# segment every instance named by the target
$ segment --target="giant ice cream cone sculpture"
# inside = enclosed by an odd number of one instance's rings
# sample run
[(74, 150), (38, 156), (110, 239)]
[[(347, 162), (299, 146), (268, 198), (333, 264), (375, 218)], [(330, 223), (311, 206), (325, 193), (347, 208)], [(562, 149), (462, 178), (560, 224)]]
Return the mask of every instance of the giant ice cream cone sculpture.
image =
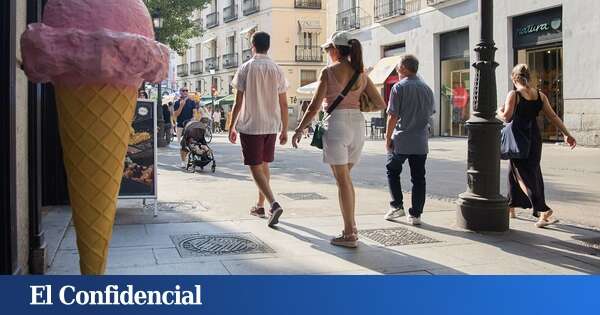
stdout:
[(130, 128), (137, 96), (137, 89), (143, 81), (158, 82), (164, 79), (168, 72), (168, 48), (154, 41), (152, 22), (147, 9), (141, 0), (49, 0), (45, 8), (43, 22), (29, 25), (21, 40), (24, 68), (30, 80), (36, 82), (52, 82), (55, 87), (61, 140), (80, 258), (81, 274), (104, 274), (115, 215), (118, 192), (121, 181)]

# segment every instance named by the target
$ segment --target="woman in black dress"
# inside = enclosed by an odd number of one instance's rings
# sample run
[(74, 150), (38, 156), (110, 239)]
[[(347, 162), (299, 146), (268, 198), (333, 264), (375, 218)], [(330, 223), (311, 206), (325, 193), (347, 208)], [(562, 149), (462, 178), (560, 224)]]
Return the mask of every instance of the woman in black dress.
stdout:
[(515, 89), (508, 94), (505, 104), (498, 112), (499, 117), (507, 122), (513, 120), (513, 128), (517, 128), (518, 132), (515, 132), (515, 136), (529, 136), (531, 145), (529, 155), (526, 159), (510, 159), (508, 180), (509, 186), (508, 194), (510, 217), (515, 218), (515, 207), (526, 209), (533, 208), (533, 215), (539, 218), (536, 227), (544, 227), (559, 221), (552, 217), (553, 213), (552, 209), (546, 205), (544, 191), (544, 184), (540, 166), (542, 147), (542, 141), (540, 131), (537, 124), (537, 117), (541, 111), (553, 125), (560, 129), (564, 136), (564, 141), (573, 149), (576, 145), (576, 141), (571, 135), (561, 120), (552, 109), (547, 96), (530, 86), (530, 73), (526, 64), (519, 64), (513, 69), (512, 78)]

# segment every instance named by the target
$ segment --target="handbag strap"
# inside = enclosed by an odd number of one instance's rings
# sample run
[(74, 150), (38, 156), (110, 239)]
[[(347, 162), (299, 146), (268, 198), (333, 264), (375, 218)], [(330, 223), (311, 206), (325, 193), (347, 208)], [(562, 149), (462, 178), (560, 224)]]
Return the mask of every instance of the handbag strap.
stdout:
[(351, 79), (346, 86), (329, 107), (326, 112), (327, 112), (328, 116), (330, 115), (346, 96), (352, 87), (357, 81), (360, 75), (360, 71), (356, 71)]

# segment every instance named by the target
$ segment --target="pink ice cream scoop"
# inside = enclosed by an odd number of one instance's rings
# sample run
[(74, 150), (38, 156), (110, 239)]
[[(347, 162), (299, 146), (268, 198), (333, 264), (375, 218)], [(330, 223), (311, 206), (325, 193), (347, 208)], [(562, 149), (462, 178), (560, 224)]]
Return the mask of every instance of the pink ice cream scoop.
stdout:
[(138, 87), (142, 81), (159, 82), (167, 77), (169, 50), (166, 46), (155, 41), (151, 18), (145, 4), (140, 0), (50, 0), (46, 5), (42, 23), (30, 24), (21, 39), (24, 68), (30, 80), (34, 82), (59, 82), (64, 85), (75, 85), (101, 83), (110, 83)]

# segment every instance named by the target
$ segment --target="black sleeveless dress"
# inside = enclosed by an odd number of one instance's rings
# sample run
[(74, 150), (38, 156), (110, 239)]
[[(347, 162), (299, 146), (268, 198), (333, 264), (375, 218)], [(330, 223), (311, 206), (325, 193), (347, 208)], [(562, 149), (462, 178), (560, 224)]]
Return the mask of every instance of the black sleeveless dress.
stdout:
[[(545, 204), (544, 182), (540, 166), (542, 149), (542, 141), (540, 131), (537, 125), (537, 116), (544, 106), (538, 89), (538, 98), (535, 100), (527, 100), (517, 91), (518, 101), (513, 117), (513, 128), (518, 128), (521, 132), (514, 133), (516, 136), (529, 135), (531, 144), (529, 156), (525, 159), (511, 159), (509, 164), (508, 193), (509, 207), (514, 208), (533, 209), (533, 215), (539, 218), (539, 212), (545, 212), (551, 209)], [(520, 177), (523, 181), (527, 189), (525, 193), (519, 184)]]

